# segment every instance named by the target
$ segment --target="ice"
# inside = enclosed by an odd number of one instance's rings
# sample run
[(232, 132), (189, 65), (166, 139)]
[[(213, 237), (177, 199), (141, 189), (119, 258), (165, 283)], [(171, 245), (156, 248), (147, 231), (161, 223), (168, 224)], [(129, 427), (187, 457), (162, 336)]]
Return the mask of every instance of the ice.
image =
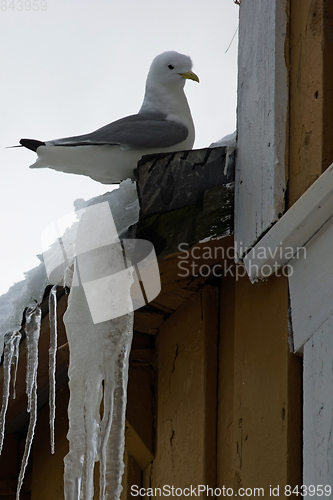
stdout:
[[(0, 442), (2, 446), (12, 369), (15, 387), (21, 324), (24, 310), (26, 310), (27, 370), (26, 376), (27, 410), (30, 414), (29, 425), (18, 483), (16, 499), (19, 498), (30, 453), (37, 419), (37, 387), (38, 345), (41, 322), (41, 308), (35, 304), (41, 304), (45, 289), (49, 284), (71, 286), (68, 308), (64, 317), (70, 351), (69, 383), (70, 391), (68, 437), (71, 449), (65, 459), (65, 500), (92, 500), (94, 491), (93, 476), (95, 462), (100, 460), (100, 499), (118, 499), (121, 491), (121, 480), (124, 468), (123, 460), (128, 361), (133, 331), (133, 306), (130, 294), (133, 269), (129, 267), (120, 238), (131, 237), (131, 226), (137, 222), (139, 217), (139, 206), (135, 183), (128, 180), (121, 183), (118, 189), (87, 202), (77, 200), (75, 213), (59, 221), (45, 233), (47, 247), (41, 258), (41, 265), (26, 273), (24, 281), (15, 284), (0, 300), (0, 354), (5, 347), (4, 366), (4, 393), (0, 418)], [(50, 342), (49, 356), (50, 432), (51, 452), (54, 453), (55, 379), (57, 340), (56, 309), (56, 286), (52, 287), (49, 298)], [(91, 287), (91, 277), (96, 280)], [(101, 416), (102, 399), (103, 411)]]
[(57, 300), (56, 295), (58, 286), (54, 285), (51, 290), (49, 296), (49, 315), (50, 337), (49, 360), (49, 415), (50, 435), (51, 453), (54, 454), (55, 450), (54, 430), (55, 414), (56, 381), (56, 363), (57, 341)]
[(26, 439), (24, 452), (22, 460), (21, 467), (18, 479), (17, 491), (16, 496), (16, 500), (19, 500), (20, 496), (20, 492), (22, 487), (26, 469), (28, 462), (35, 430), (37, 419), (37, 380), (35, 380), (32, 388), (30, 410), (30, 416), (28, 429)]
[[(17, 356), (17, 351), (21, 336), (20, 332), (12, 332), (7, 334), (5, 338), (4, 357), (3, 367), (4, 375), (3, 384), (3, 388), (2, 405), (0, 415), (0, 455), (1, 453), (4, 439), (5, 421), (8, 405), (10, 393), (10, 389), (11, 373), (12, 367), (14, 364), (14, 381), (16, 377), (16, 368), (17, 364), (15, 360), (15, 356)], [(14, 384), (14, 392), (15, 390), (15, 382)]]
[(27, 347), (27, 361), (26, 384), (26, 391), (28, 399), (27, 411), (30, 413), (29, 425), (25, 445), (18, 481), (16, 499), (19, 500), (20, 494), (31, 449), (37, 418), (37, 379), (38, 357), (38, 344), (40, 333), (42, 315), (40, 307), (36, 306), (37, 307), (28, 309), (26, 313), (26, 321), (25, 328)]
[(45, 289), (49, 283), (44, 264), (42, 262), (39, 266), (25, 273), (25, 280), (14, 284), (9, 290), (8, 292), (0, 297), (0, 354), (2, 354), (3, 348), (4, 336), (9, 332), (20, 330), (22, 322), (23, 313), (27, 307), (34, 307), (42, 301)]
[(50, 283), (55, 284), (59, 284), (64, 282), (67, 267), (70, 266), (74, 259), (74, 248), (77, 228), (78, 226), (77, 216), (79, 216), (79, 212), (73, 213), (60, 218), (45, 229), (41, 235), (43, 252), (43, 260)]
[[(44, 263), (44, 258), (58, 259), (58, 253), (55, 247), (52, 248), (53, 257), (43, 254), (43, 256), (38, 256), (41, 261), (41, 264), (25, 273), (25, 280), (14, 284), (7, 293), (0, 296), (0, 355), (3, 353), (4, 337), (8, 332), (18, 331), (21, 327), (23, 312), (27, 307), (33, 307), (37, 304), (40, 304), (43, 298), (45, 288), (50, 284), (60, 284), (63, 278), (62, 269), (59, 269), (59, 273), (55, 274), (53, 282), (49, 280)], [(124, 237), (122, 234), (127, 232), (129, 226), (138, 221), (139, 205), (136, 193), (136, 184), (128, 179), (120, 184), (119, 188), (104, 195), (95, 198), (86, 202), (82, 200), (76, 200), (75, 204), (77, 208), (81, 209), (90, 204), (100, 203), (102, 201), (108, 201), (110, 205), (115, 222), (118, 231), (119, 237)], [(68, 244), (67, 249), (67, 273), (65, 285), (69, 283), (71, 271), (69, 269), (73, 261), (73, 250), (76, 234), (77, 225), (75, 217), (75, 213), (68, 218), (76, 222), (67, 230), (68, 232), (65, 239)], [(53, 244), (50, 238), (49, 244)]]
[(37, 379), (38, 357), (38, 343), (40, 334), (41, 316), (41, 309), (38, 306), (34, 309), (28, 309), (26, 316), (26, 323), (25, 328), (27, 344), (27, 360), (26, 383), (26, 391), (28, 399), (27, 411), (30, 412), (32, 403), (33, 393)]
[(117, 230), (119, 238), (124, 238), (129, 228), (139, 220), (139, 204), (136, 187), (136, 183), (131, 181), (129, 178), (120, 184), (119, 188), (100, 196), (94, 198), (86, 205), (89, 206), (106, 201), (108, 201)]
[[(118, 190), (93, 201), (82, 216), (78, 228), (75, 251), (76, 257), (73, 282), (79, 284), (71, 287), (68, 306), (64, 319), (70, 351), (69, 379), (70, 399), (68, 411), (69, 421), (69, 452), (65, 459), (65, 468), (64, 479), (66, 500), (92, 500), (94, 492), (93, 474), (95, 462), (100, 460), (100, 499), (118, 499), (121, 491), (121, 480), (124, 468), (123, 460), (128, 361), (133, 331), (133, 315), (130, 291), (133, 280), (125, 258), (123, 249), (119, 242), (119, 235), (125, 235), (130, 225), (138, 221), (138, 205), (135, 187), (133, 183), (125, 181)], [(114, 289), (114, 279), (107, 279), (121, 273), (122, 278)], [(99, 412), (103, 398), (103, 416)], [(121, 308), (123, 315), (117, 317), (117, 311)], [(95, 286), (87, 288), (87, 284), (93, 281)]]
[(130, 342), (125, 342), (123, 345), (116, 361), (115, 378), (114, 403), (110, 438), (105, 440), (105, 446), (101, 448), (101, 466), (100, 489), (102, 493), (101, 498), (107, 498), (111, 500), (119, 499), (122, 489), (121, 482), (124, 469), (123, 457), (124, 451), (124, 444), (125, 420), (127, 396), (127, 388), (129, 361)]
[[(97, 324), (93, 324), (82, 287), (74, 287), (71, 292), (71, 301), (64, 318), (70, 349), (69, 383), (70, 391), (70, 401), (68, 410), (69, 422), (68, 438), (71, 448), (65, 459), (65, 472), (64, 476), (66, 500), (78, 500), (82, 487), (82, 499), (87, 500), (93, 499), (93, 474), (95, 461), (100, 460), (100, 498), (118, 498), (123, 468), (122, 458), (124, 442), (124, 433), (127, 375), (127, 365), (123, 360), (127, 361), (132, 338), (133, 324), (133, 313)], [(100, 412), (102, 396), (104, 411), (101, 419)], [(108, 441), (112, 427), (112, 442)], [(113, 447), (113, 443), (117, 446), (117, 451)], [(110, 494), (110, 487), (115, 495)]]
[(19, 347), (21, 339), (21, 333), (16, 331), (13, 339), (14, 347), (12, 366), (13, 364), (13, 385), (12, 383), (13, 391), (13, 399), (17, 398), (16, 397), (16, 380), (18, 364), (19, 356)]

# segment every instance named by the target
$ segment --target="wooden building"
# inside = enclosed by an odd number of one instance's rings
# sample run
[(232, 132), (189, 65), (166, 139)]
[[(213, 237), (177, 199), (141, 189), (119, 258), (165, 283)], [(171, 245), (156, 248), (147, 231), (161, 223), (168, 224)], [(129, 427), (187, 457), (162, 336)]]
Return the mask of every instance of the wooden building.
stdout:
[[(141, 213), (135, 236), (152, 241), (158, 256), (162, 287), (159, 297), (135, 313), (134, 336), (130, 360), (126, 433), (125, 469), (122, 498), (165, 496), (196, 496), (200, 484), (202, 497), (220, 496), (275, 497), (298, 496), (295, 487), (333, 485), (332, 451), (333, 351), (331, 290), (333, 286), (332, 246), (333, 134), (333, 0), (240, 0), (238, 107), (238, 143), (235, 157), (222, 148), (144, 158), (138, 168), (138, 187), (141, 203)], [(49, 337), (47, 293), (42, 304), (43, 317), (39, 351), (38, 394), (38, 422), (21, 498), (35, 500), (63, 499), (63, 459), (67, 452), (67, 409), (68, 402), (67, 367), (69, 354), (62, 316), (66, 308), (67, 294), (58, 288), (59, 349), (57, 354), (56, 453), (49, 454), (47, 357)], [(10, 402), (0, 470), (0, 500), (15, 499), (16, 485), (28, 421), (25, 392), (25, 341), (21, 342), (16, 399)], [(231, 167), (235, 158), (234, 191)]]

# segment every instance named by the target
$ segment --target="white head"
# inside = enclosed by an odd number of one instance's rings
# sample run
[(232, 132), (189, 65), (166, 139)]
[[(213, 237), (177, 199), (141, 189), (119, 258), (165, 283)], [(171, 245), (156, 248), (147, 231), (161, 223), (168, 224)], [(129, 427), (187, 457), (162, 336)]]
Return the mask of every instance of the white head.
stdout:
[(147, 77), (145, 94), (140, 113), (149, 112), (161, 112), (171, 120), (175, 121), (179, 121), (187, 126), (189, 130), (193, 130), (193, 141), (194, 139), (194, 127), (189, 107), (183, 89), (187, 78), (199, 82), (198, 77), (191, 71), (192, 65), (191, 59), (187, 56), (174, 51), (169, 51), (156, 56), (152, 63)]
[(174, 51), (167, 51), (155, 57), (151, 65), (147, 78), (147, 87), (159, 85), (168, 86), (174, 86), (183, 88), (187, 78), (199, 82), (198, 77), (191, 71), (192, 67), (192, 62), (189, 56), (184, 55)]

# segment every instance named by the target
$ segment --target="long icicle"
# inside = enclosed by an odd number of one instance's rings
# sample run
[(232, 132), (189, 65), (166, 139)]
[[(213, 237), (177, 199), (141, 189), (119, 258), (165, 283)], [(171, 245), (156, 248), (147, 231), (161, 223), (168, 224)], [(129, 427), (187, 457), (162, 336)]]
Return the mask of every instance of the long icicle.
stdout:
[(2, 405), (0, 415), (0, 453), (1, 455), (3, 444), (4, 438), (5, 422), (8, 405), (9, 400), (10, 392), (11, 370), (13, 357), (15, 350), (15, 338), (17, 338), (17, 332), (12, 332), (7, 334), (5, 338), (4, 355), (4, 360), (3, 364), (4, 376), (3, 388)]
[(27, 343), (27, 362), (26, 385), (26, 391), (28, 399), (28, 406), (27, 410), (30, 414), (29, 424), (21, 466), (18, 481), (16, 497), (16, 500), (19, 500), (20, 494), (31, 449), (37, 418), (37, 379), (38, 357), (38, 343), (40, 334), (42, 314), (40, 307), (37, 306), (33, 309), (28, 309), (26, 316), (26, 323), (25, 328)]
[(27, 411), (30, 412), (31, 405), (32, 401), (32, 395), (34, 382), (37, 375), (38, 359), (38, 343), (40, 334), (41, 316), (41, 309), (37, 307), (33, 309), (29, 309), (26, 315), (26, 323), (25, 328), (27, 344), (27, 360), (26, 383), (26, 390), (28, 401)]
[(54, 428), (55, 420), (55, 409), (56, 387), (56, 363), (57, 341), (57, 299), (56, 297), (57, 287), (53, 286), (50, 292), (49, 299), (49, 314), (50, 336), (49, 361), (49, 414), (50, 436), (51, 453), (55, 454), (55, 432)]
[(13, 370), (13, 380), (12, 384), (13, 394), (13, 399), (17, 398), (16, 397), (16, 381), (18, 364), (19, 356), (19, 347), (22, 335), (21, 332), (16, 332), (13, 339), (14, 349), (12, 362)]
[(104, 486), (104, 493), (103, 500), (107, 498), (111, 500), (119, 500), (122, 490), (122, 477), (125, 465), (123, 461), (125, 442), (125, 424), (127, 396), (127, 389), (129, 362), (129, 355), (131, 347), (132, 336), (131, 334), (122, 347), (119, 353), (116, 361), (114, 401), (113, 410), (113, 416), (111, 430), (107, 446), (107, 473), (106, 482)]
[(21, 469), (19, 475), (16, 496), (16, 500), (20, 500), (20, 492), (23, 484), (25, 473), (29, 458), (33, 439), (37, 420), (37, 372), (35, 378), (32, 389), (31, 398), (31, 403), (29, 425), (25, 445), (25, 447), (21, 465)]

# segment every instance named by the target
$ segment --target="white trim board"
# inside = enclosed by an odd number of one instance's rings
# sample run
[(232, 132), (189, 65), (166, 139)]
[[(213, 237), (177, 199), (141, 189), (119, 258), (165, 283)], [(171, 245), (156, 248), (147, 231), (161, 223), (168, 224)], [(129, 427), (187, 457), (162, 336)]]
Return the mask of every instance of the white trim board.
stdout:
[(289, 278), (290, 301), (293, 335), (294, 351), (301, 351), (304, 345), (333, 313), (333, 218), (331, 217), (310, 240), (306, 246), (306, 254), (301, 258), (292, 260), (289, 265), (291, 270)]
[(244, 249), (252, 247), (265, 231), (277, 220), (286, 207), (284, 197), (286, 185), (285, 159), (286, 145), (286, 131), (288, 104), (288, 75), (284, 52), (287, 28), (287, 0), (276, 0), (268, 1), (248, 0), (240, 4), (238, 68), (237, 130), (238, 134), (236, 164), (235, 195), (235, 236), (236, 248), (239, 253), (238, 258), (243, 259)]
[(333, 485), (333, 460), (332, 449), (333, 421), (332, 417), (333, 411), (333, 338), (332, 334), (333, 326), (333, 319), (331, 316), (304, 346), (304, 386), (303, 437), (304, 446), (303, 451), (304, 462), (303, 469), (303, 485)]
[[(333, 215), (333, 163), (315, 182), (250, 251), (244, 259), (244, 263), (251, 281), (255, 281), (258, 279), (265, 279), (290, 261), (292, 257), (297, 255), (298, 250), (306, 245), (309, 241)], [(273, 271), (268, 275), (269, 266)]]

